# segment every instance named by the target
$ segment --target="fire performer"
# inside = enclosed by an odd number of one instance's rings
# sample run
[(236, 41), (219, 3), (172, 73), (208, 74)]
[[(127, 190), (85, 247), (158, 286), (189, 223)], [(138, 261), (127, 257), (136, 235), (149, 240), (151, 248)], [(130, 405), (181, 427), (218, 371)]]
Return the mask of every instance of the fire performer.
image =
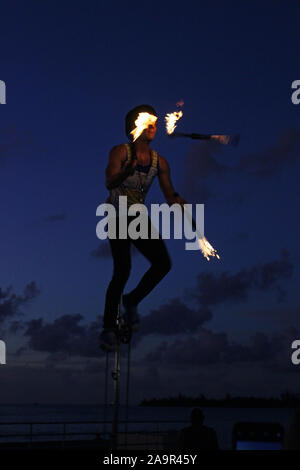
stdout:
[[(139, 324), (137, 306), (154, 288), (165, 276), (171, 268), (171, 261), (165, 243), (160, 234), (158, 239), (151, 239), (151, 221), (148, 215), (148, 239), (118, 238), (119, 216), (118, 212), (120, 196), (127, 196), (127, 204), (143, 203), (146, 195), (155, 177), (158, 176), (160, 186), (167, 202), (170, 205), (177, 203), (183, 207), (186, 202), (175, 190), (170, 179), (170, 168), (166, 159), (149, 147), (155, 136), (157, 128), (157, 114), (153, 107), (146, 105), (139, 105), (127, 113), (125, 120), (126, 134), (130, 142), (113, 147), (110, 152), (108, 165), (106, 169), (106, 186), (110, 193), (106, 202), (113, 204), (117, 214), (116, 221), (117, 235), (116, 239), (108, 238), (114, 263), (113, 276), (106, 292), (103, 330), (100, 336), (100, 347), (107, 351), (115, 351), (117, 346), (116, 323), (118, 308), (122, 296), (122, 306), (125, 312), (124, 319), (132, 331), (137, 331)], [(151, 265), (140, 281), (135, 289), (125, 295), (122, 294), (131, 270), (131, 243), (150, 261)], [(135, 217), (127, 216), (127, 229), (129, 224)]]

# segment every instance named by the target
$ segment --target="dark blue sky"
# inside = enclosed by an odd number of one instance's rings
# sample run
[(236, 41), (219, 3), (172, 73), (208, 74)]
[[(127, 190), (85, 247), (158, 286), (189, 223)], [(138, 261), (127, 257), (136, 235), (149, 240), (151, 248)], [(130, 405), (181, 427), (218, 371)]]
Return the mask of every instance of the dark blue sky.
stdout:
[[(104, 304), (105, 291), (112, 275), (112, 261), (107, 254), (107, 245), (96, 238), (96, 209), (107, 197), (104, 175), (110, 147), (125, 142), (124, 117), (128, 110), (141, 103), (150, 103), (159, 112), (158, 131), (153, 147), (169, 161), (174, 186), (190, 203), (205, 203), (205, 235), (221, 255), (221, 260), (206, 261), (200, 253), (185, 251), (183, 241), (166, 241), (173, 263), (172, 270), (156, 289), (139, 305), (144, 327), (136, 339), (134, 378), (136, 384), (134, 399), (177, 392), (218, 396), (226, 393), (267, 395), (278, 394), (285, 389), (296, 391), (299, 371), (290, 361), (290, 343), (300, 337), (298, 326), (299, 302), (299, 236), (298, 215), (299, 197), (300, 107), (291, 103), (291, 82), (299, 78), (299, 3), (282, 1), (131, 2), (55, 1), (1, 2), (1, 32), (0, 79), (6, 82), (8, 104), (0, 106), (0, 208), (1, 213), (0, 336), (7, 344), (7, 365), (0, 368), (1, 402), (98, 402), (102, 384), (103, 354), (96, 345)], [(176, 110), (176, 101), (184, 99), (183, 117), (178, 126), (181, 131), (211, 133), (241, 133), (239, 148), (225, 148), (181, 139), (169, 141), (164, 130), (164, 114)], [(140, 254), (136, 254), (126, 291), (132, 289), (149, 265)], [(156, 180), (148, 196), (148, 202), (165, 202)]]

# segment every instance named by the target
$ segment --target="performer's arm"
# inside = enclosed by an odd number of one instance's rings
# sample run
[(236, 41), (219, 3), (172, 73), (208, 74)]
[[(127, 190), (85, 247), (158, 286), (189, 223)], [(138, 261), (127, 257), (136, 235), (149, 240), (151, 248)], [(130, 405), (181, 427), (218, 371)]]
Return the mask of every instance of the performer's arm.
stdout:
[(125, 162), (126, 158), (126, 145), (122, 144), (112, 148), (110, 152), (108, 164), (106, 170), (106, 186), (109, 190), (114, 188), (118, 186), (131, 174), (132, 174), (136, 165), (137, 161), (136, 159), (133, 159), (129, 162)]
[(182, 198), (180, 196), (175, 190), (172, 184), (170, 176), (170, 168), (165, 158), (159, 155), (159, 171), (158, 175), (159, 181), (160, 186), (168, 204), (171, 205), (177, 203), (181, 205), (186, 204), (186, 201)]

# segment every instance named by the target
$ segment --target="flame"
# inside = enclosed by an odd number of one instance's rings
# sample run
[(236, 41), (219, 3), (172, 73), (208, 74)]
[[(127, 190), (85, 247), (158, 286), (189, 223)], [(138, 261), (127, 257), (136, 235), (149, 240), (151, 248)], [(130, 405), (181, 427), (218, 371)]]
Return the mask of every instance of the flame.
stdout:
[(230, 136), (228, 135), (211, 135), (210, 138), (217, 141), (222, 144), (226, 145), (230, 143)]
[(166, 123), (166, 130), (168, 134), (172, 134), (174, 131), (176, 126), (176, 122), (183, 116), (183, 112), (181, 111), (177, 112), (174, 112), (166, 115), (165, 119)]
[(157, 121), (157, 117), (148, 113), (145, 112), (139, 113), (138, 117), (135, 122), (135, 126), (137, 127), (130, 132), (133, 136), (133, 141), (134, 141), (141, 135), (144, 130), (148, 128), (149, 125), (153, 124)]
[(182, 98), (181, 100), (179, 100), (176, 104), (177, 107), (182, 107), (184, 104), (184, 102)]
[(185, 206), (183, 206), (187, 217), (195, 230), (196, 233), (198, 237), (198, 243), (201, 250), (205, 258), (209, 261), (209, 257), (215, 257), (219, 259), (220, 259), (220, 257), (217, 252), (208, 241), (203, 234), (203, 236), (202, 236), (197, 227), (192, 217), (188, 211)]
[(205, 258), (209, 261), (209, 257), (213, 257), (216, 256), (219, 260), (220, 258), (220, 257), (217, 253), (217, 252), (211, 245), (205, 237), (201, 237), (203, 238), (198, 238), (198, 243), (201, 250)]

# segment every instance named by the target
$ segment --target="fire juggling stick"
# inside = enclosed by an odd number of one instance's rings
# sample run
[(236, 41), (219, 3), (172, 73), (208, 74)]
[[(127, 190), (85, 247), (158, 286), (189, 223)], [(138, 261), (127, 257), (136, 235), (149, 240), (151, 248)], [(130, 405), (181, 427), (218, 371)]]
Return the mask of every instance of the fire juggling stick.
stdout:
[(234, 135), (220, 135), (208, 134), (190, 133), (174, 132), (176, 126), (177, 121), (184, 115), (182, 111), (177, 112), (170, 113), (165, 116), (166, 126), (166, 130), (169, 137), (184, 137), (193, 139), (198, 140), (211, 140), (216, 141), (224, 145), (228, 145), (237, 146), (239, 142), (240, 138), (240, 134)]
[(186, 133), (174, 132), (172, 133), (168, 133), (169, 137), (185, 137), (197, 140), (213, 140), (218, 142), (224, 145), (231, 145), (236, 147), (238, 144), (240, 139), (240, 135), (239, 134), (235, 135), (220, 135), (206, 134), (190, 133)]
[(198, 243), (203, 254), (205, 258), (209, 261), (209, 257), (215, 257), (219, 259), (220, 259), (220, 257), (217, 253), (217, 251), (213, 248), (205, 237), (201, 235), (192, 216), (189, 213), (185, 207), (184, 205), (185, 214), (190, 222), (198, 237)]

